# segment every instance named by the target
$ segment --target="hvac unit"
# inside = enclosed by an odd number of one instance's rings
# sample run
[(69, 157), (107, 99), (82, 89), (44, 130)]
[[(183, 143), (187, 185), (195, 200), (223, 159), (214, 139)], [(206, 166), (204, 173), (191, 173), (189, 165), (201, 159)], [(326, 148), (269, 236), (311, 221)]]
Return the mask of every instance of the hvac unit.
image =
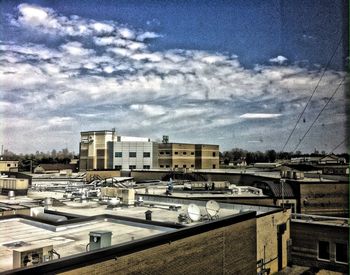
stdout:
[(53, 247), (54, 246), (50, 245), (49, 246), (41, 247), (26, 247), (18, 248), (13, 250), (13, 268), (21, 268), (34, 265), (45, 262), (51, 260), (52, 260), (53, 254)]
[(90, 251), (106, 247), (111, 246), (111, 238), (112, 232), (108, 231), (104, 231), (100, 230), (102, 231), (93, 231), (89, 233), (90, 240), (89, 245), (89, 249)]

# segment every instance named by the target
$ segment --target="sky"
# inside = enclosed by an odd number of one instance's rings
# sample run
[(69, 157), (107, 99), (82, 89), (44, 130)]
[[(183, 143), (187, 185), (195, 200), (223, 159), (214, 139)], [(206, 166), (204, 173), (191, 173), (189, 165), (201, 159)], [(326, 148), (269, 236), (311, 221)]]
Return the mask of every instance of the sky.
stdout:
[[(220, 151), (238, 148), (252, 151), (281, 150), (314, 89), (318, 86), (305, 112), (285, 148), (286, 151), (312, 152), (316, 150), (329, 152), (345, 139), (346, 111), (345, 87), (341, 86), (298, 147), (296, 146), (344, 77), (348, 50), (346, 19), (344, 13), (345, 1), (333, 0), (260, 1), (256, 0), (218, 1), (61, 1), (0, 1), (0, 142), (6, 149), (18, 153), (28, 153), (66, 148), (78, 152), (81, 131), (116, 129), (119, 135), (148, 137), (160, 141), (163, 135), (168, 135), (171, 142), (220, 144)], [(344, 143), (336, 152), (346, 152)]]

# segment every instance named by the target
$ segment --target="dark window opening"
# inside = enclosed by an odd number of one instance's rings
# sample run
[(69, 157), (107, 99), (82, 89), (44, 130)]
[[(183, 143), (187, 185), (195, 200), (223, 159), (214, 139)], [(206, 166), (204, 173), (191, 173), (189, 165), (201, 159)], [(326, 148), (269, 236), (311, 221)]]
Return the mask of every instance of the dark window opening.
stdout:
[(184, 165), (183, 164), (183, 168), (186, 168), (188, 166)]
[(216, 169), (216, 165), (214, 165), (216, 164), (212, 165), (213, 169)]
[(324, 260), (328, 260), (330, 259), (329, 246), (329, 242), (325, 241), (319, 241), (318, 250), (318, 258)]
[(187, 153), (188, 152), (183, 152), (183, 155), (186, 155)]
[(121, 158), (122, 156), (122, 152), (115, 152), (115, 157)]
[(174, 152), (175, 155), (178, 155), (178, 152)]
[(130, 157), (135, 158), (136, 156), (136, 152), (129, 152), (129, 157), (132, 158)]
[(150, 156), (150, 152), (144, 152), (143, 155), (144, 158), (149, 158)]
[(339, 262), (348, 263), (348, 249), (347, 244), (343, 243), (336, 243), (336, 261)]
[(150, 169), (150, 165), (145, 165), (144, 164), (143, 169)]
[(115, 169), (117, 170), (121, 170), (122, 168), (122, 166), (120, 165), (115, 165)]
[(129, 169), (136, 169), (136, 165), (129, 165)]
[(216, 152), (213, 152), (212, 155), (214, 158), (216, 156)]

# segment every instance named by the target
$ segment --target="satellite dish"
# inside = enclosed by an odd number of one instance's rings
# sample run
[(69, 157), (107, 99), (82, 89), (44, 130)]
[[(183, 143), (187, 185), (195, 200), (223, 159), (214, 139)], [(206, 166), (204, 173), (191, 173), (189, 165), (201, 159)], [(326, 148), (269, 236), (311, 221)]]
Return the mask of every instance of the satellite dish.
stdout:
[(199, 221), (201, 218), (200, 208), (195, 204), (189, 204), (187, 209), (188, 215), (192, 221)]
[(216, 217), (218, 215), (220, 208), (219, 204), (215, 201), (213, 200), (209, 200), (206, 204), (206, 209), (208, 214), (212, 217)]

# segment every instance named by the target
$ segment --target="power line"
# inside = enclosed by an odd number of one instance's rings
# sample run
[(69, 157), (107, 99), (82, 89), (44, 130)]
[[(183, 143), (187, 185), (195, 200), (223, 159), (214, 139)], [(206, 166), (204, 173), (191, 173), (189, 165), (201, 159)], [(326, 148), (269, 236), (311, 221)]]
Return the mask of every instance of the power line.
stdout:
[(306, 110), (320, 83), (324, 76), (326, 71), (327, 71), (328, 67), (333, 59), (342, 41), (343, 35), (341, 35), (341, 37), (336, 47), (327, 63), (325, 68), (319, 80), (312, 93), (307, 102), (307, 103), (302, 111), (299, 116), (296, 123), (295, 124), (284, 145), (281, 151), (283, 152), (293, 134), (296, 129), (297, 126)]
[(336, 88), (331, 96), (323, 107), (318, 114), (303, 136), (299, 141), (299, 142), (294, 149), (293, 152), (296, 151), (296, 150), (302, 142), (311, 129), (322, 113), (329, 103), (333, 98), (343, 83), (346, 77), (345, 75), (344, 77), (340, 83), (338, 84), (337, 88)]
[(331, 150), (331, 154), (332, 153), (337, 149), (343, 144), (345, 143), (346, 139), (345, 137), (345, 139)]

